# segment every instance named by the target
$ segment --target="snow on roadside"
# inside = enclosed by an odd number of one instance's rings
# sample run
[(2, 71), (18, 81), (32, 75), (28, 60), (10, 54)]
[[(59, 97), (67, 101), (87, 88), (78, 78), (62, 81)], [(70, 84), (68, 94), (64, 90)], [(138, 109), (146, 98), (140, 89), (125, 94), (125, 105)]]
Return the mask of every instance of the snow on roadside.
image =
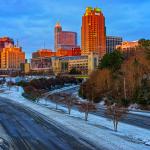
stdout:
[[(129, 112), (136, 115), (147, 116), (145, 117), (150, 117), (150, 110), (149, 112), (137, 111), (131, 111)], [(149, 119), (150, 121), (150, 118)]]
[(9, 146), (9, 150), (13, 150), (11, 143), (12, 142), (10, 137), (8, 136), (7, 135), (5, 131), (1, 125), (0, 123), (0, 149), (3, 148), (4, 149), (8, 149)]
[[(148, 130), (137, 127), (123, 123), (119, 123), (119, 126), (118, 133), (113, 132), (112, 129), (112, 122), (102, 117), (97, 116), (90, 114), (87, 122), (84, 121), (84, 114), (72, 109), (71, 116), (65, 113), (62, 113), (52, 110), (46, 108), (31, 102), (22, 97), (21, 92), (21, 90), (17, 91), (13, 89), (11, 89), (11, 91), (7, 90), (4, 93), (0, 93), (1, 98), (2, 97), (9, 98), (22, 104), (36, 111), (38, 110), (41, 114), (45, 115), (50, 119), (59, 124), (63, 127), (65, 127), (69, 130), (73, 131), (79, 135), (79, 138), (82, 138), (92, 142), (95, 145), (99, 146), (103, 145), (106, 148), (113, 150), (135, 150), (133, 149), (140, 150), (148, 150), (150, 147), (145, 145), (150, 144), (150, 131)], [(40, 103), (45, 104), (49, 107), (51, 108), (55, 108), (55, 104), (50, 102), (46, 102), (45, 100), (41, 100)], [(59, 109), (63, 110), (66, 113), (67, 109), (59, 105)]]
[(52, 91), (45, 93), (44, 95), (48, 96), (48, 95), (57, 93), (65, 91), (71, 89), (79, 87), (79, 85), (73, 85), (65, 87), (58, 89), (56, 89)]
[[(136, 142), (143, 143), (147, 145), (148, 145), (148, 142), (150, 142), (150, 131), (137, 127), (123, 123), (119, 123), (118, 130), (118, 132), (117, 133), (111, 132), (114, 134), (121, 136), (123, 136), (129, 139), (130, 140), (134, 140)], [(107, 128), (108, 130), (112, 130), (113, 126), (112, 121), (107, 119), (103, 117), (98, 116), (91, 114), (89, 114), (88, 124), (99, 127), (103, 128)], [(82, 119), (83, 121), (84, 117), (84, 113), (82, 113), (76, 110), (72, 110), (71, 112), (71, 116), (77, 118)], [(52, 102), (41, 99), (39, 102), (41, 104), (45, 105), (50, 108), (55, 108), (55, 104)], [(59, 105), (58, 108), (64, 112), (68, 113), (67, 112), (67, 108), (64, 107)]]

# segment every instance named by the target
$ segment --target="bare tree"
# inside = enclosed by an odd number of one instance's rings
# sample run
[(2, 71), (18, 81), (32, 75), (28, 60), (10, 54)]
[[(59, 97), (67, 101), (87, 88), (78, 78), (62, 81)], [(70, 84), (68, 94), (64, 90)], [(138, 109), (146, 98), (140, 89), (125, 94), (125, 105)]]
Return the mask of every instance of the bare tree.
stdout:
[(57, 110), (58, 108), (58, 104), (63, 102), (64, 100), (63, 96), (62, 98), (61, 95), (57, 93), (58, 94), (53, 94), (48, 96), (47, 99), (55, 103), (56, 105), (55, 109)]
[(86, 113), (85, 114), (85, 121), (89, 120), (88, 119), (88, 116), (89, 112), (96, 111), (96, 107), (94, 103), (88, 101), (86, 102), (82, 102), (79, 106), (79, 111)]
[(61, 95), (64, 99), (62, 102), (67, 105), (69, 116), (71, 114), (71, 110), (73, 106), (77, 100), (77, 98), (73, 95), (69, 93), (61, 93)]
[(117, 132), (118, 126), (118, 122), (119, 124), (120, 119), (126, 115), (128, 111), (126, 108), (115, 103), (112, 105), (107, 106), (106, 113), (112, 120), (113, 122), (114, 127), (114, 131)]

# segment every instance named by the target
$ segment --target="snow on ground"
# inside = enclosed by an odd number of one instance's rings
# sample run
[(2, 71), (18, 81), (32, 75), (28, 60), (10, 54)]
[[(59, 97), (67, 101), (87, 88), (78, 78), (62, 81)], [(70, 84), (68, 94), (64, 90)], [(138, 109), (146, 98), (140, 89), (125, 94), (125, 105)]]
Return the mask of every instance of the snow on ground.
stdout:
[[(11, 142), (12, 142), (10, 138), (9, 139), (9, 135), (8, 137), (5, 131), (1, 125), (0, 123), (0, 150), (1, 150), (2, 147), (2, 150), (7, 149), (8, 149), (8, 145), (9, 146), (9, 150), (13, 150), (12, 145), (11, 147)], [(7, 140), (6, 141), (6, 139), (7, 139)]]
[[(145, 112), (141, 111), (130, 111), (130, 113), (143, 116), (150, 117), (150, 111)], [(150, 118), (149, 119), (150, 121)]]
[[(118, 130), (120, 132), (116, 133), (115, 134), (116, 134), (120, 136), (124, 136), (130, 140), (134, 140), (138, 142), (147, 144), (147, 146), (149, 141), (150, 143), (150, 130), (148, 135), (148, 131), (134, 126), (133, 126), (123, 123), (119, 123)], [(113, 125), (111, 120), (109, 120), (105, 118), (90, 114), (89, 117), (88, 125), (89, 124), (95, 126), (100, 126), (104, 128), (107, 128), (108, 130), (112, 130)], [(72, 110), (71, 112), (71, 116), (77, 118), (84, 119), (84, 113), (82, 113), (76, 110)], [(39, 102), (41, 104), (45, 105), (50, 108), (55, 108), (55, 104), (52, 102), (41, 99)], [(58, 108), (64, 112), (68, 113), (67, 112), (67, 108), (64, 107), (59, 105)], [(114, 135), (114, 131), (113, 133)]]
[[(5, 78), (7, 82), (10, 81), (15, 82), (26, 81), (30, 81), (34, 79), (47, 78), (47, 79), (51, 78), (55, 78), (55, 76), (48, 76), (40, 75), (42, 76), (38, 75), (40, 76), (30, 76), (18, 77), (20, 76), (14, 77), (5, 77)], [(1, 77), (1, 79), (2, 79), (2, 78)]]
[(58, 89), (52, 90), (54, 91), (47, 92), (47, 94), (52, 94), (61, 92), (74, 88), (78, 87), (80, 85), (73, 85), (69, 86)]
[[(137, 127), (123, 123), (119, 123), (118, 129), (117, 133), (112, 130), (113, 125), (111, 121), (106, 119), (106, 118), (101, 117), (90, 114), (87, 122), (84, 121), (84, 113), (78, 112), (77, 110), (73, 110), (72, 109), (70, 117), (67, 113), (67, 109), (59, 105), (58, 107), (59, 109), (57, 112), (55, 109), (55, 104), (51, 102), (41, 99), (39, 103), (33, 103), (29, 101), (22, 97), (21, 92), (22, 89), (20, 87), (18, 91), (16, 90), (15, 92), (15, 88), (13, 88), (9, 91), (10, 90), (5, 90), (5, 92), (0, 94), (1, 97), (9, 98), (14, 101), (16, 101), (32, 109), (33, 110), (37, 111), (46, 116), (61, 127), (68, 132), (74, 133), (78, 135), (78, 138), (81, 138), (91, 142), (99, 147), (103, 146), (103, 148), (106, 148), (112, 150), (146, 150), (150, 149), (150, 131), (148, 130)], [(46, 106), (42, 106), (45, 105), (46, 103)]]
[[(150, 111), (144, 111), (140, 110), (137, 104), (135, 104), (131, 105), (128, 109), (130, 110), (129, 113), (132, 114), (143, 116), (150, 117)], [(95, 105), (99, 108), (106, 109), (105, 102), (103, 101), (100, 102)], [(85, 99), (81, 98), (78, 94), (78, 92), (74, 92), (73, 94), (81, 101), (85, 101)]]

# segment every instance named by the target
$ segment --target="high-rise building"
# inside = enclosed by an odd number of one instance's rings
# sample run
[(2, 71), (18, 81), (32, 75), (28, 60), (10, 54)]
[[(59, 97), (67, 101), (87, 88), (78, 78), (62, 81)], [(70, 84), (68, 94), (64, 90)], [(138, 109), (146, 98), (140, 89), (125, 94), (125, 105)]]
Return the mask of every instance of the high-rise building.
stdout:
[(20, 64), (25, 62), (25, 54), (22, 50), (22, 48), (14, 45), (14, 41), (8, 37), (3, 37), (5, 38), (0, 38), (0, 70), (20, 70)]
[(66, 49), (64, 50), (75, 48), (73, 47), (77, 47), (77, 33), (75, 32), (67, 31), (63, 31), (61, 26), (58, 22), (55, 27), (55, 51), (56, 51), (61, 48), (62, 49)]
[(3, 37), (1, 38), (0, 39), (0, 49), (2, 49), (6, 47), (6, 46), (9, 47), (7, 46), (12, 47), (14, 46), (14, 42), (13, 39), (8, 38), (10, 37)]
[(82, 17), (81, 37), (81, 47), (82, 55), (87, 55), (91, 52), (97, 52), (101, 58), (106, 52), (106, 31), (105, 22), (105, 18), (101, 10), (98, 8), (87, 7), (86, 10), (85, 14)]
[(116, 46), (121, 44), (123, 40), (122, 37), (111, 36), (107, 36), (106, 39), (106, 47), (107, 53), (109, 53), (113, 52), (116, 48)]

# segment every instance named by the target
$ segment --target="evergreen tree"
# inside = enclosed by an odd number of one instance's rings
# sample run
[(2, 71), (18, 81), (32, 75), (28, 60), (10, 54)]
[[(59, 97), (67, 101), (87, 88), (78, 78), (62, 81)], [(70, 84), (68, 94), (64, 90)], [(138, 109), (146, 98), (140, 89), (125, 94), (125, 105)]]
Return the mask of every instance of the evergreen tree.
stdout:
[(103, 68), (107, 68), (113, 70), (111, 71), (116, 71), (120, 69), (121, 67), (122, 62), (123, 64), (123, 55), (119, 50), (115, 50), (115, 51), (109, 54), (105, 54), (101, 61), (100, 66), (101, 70)]

